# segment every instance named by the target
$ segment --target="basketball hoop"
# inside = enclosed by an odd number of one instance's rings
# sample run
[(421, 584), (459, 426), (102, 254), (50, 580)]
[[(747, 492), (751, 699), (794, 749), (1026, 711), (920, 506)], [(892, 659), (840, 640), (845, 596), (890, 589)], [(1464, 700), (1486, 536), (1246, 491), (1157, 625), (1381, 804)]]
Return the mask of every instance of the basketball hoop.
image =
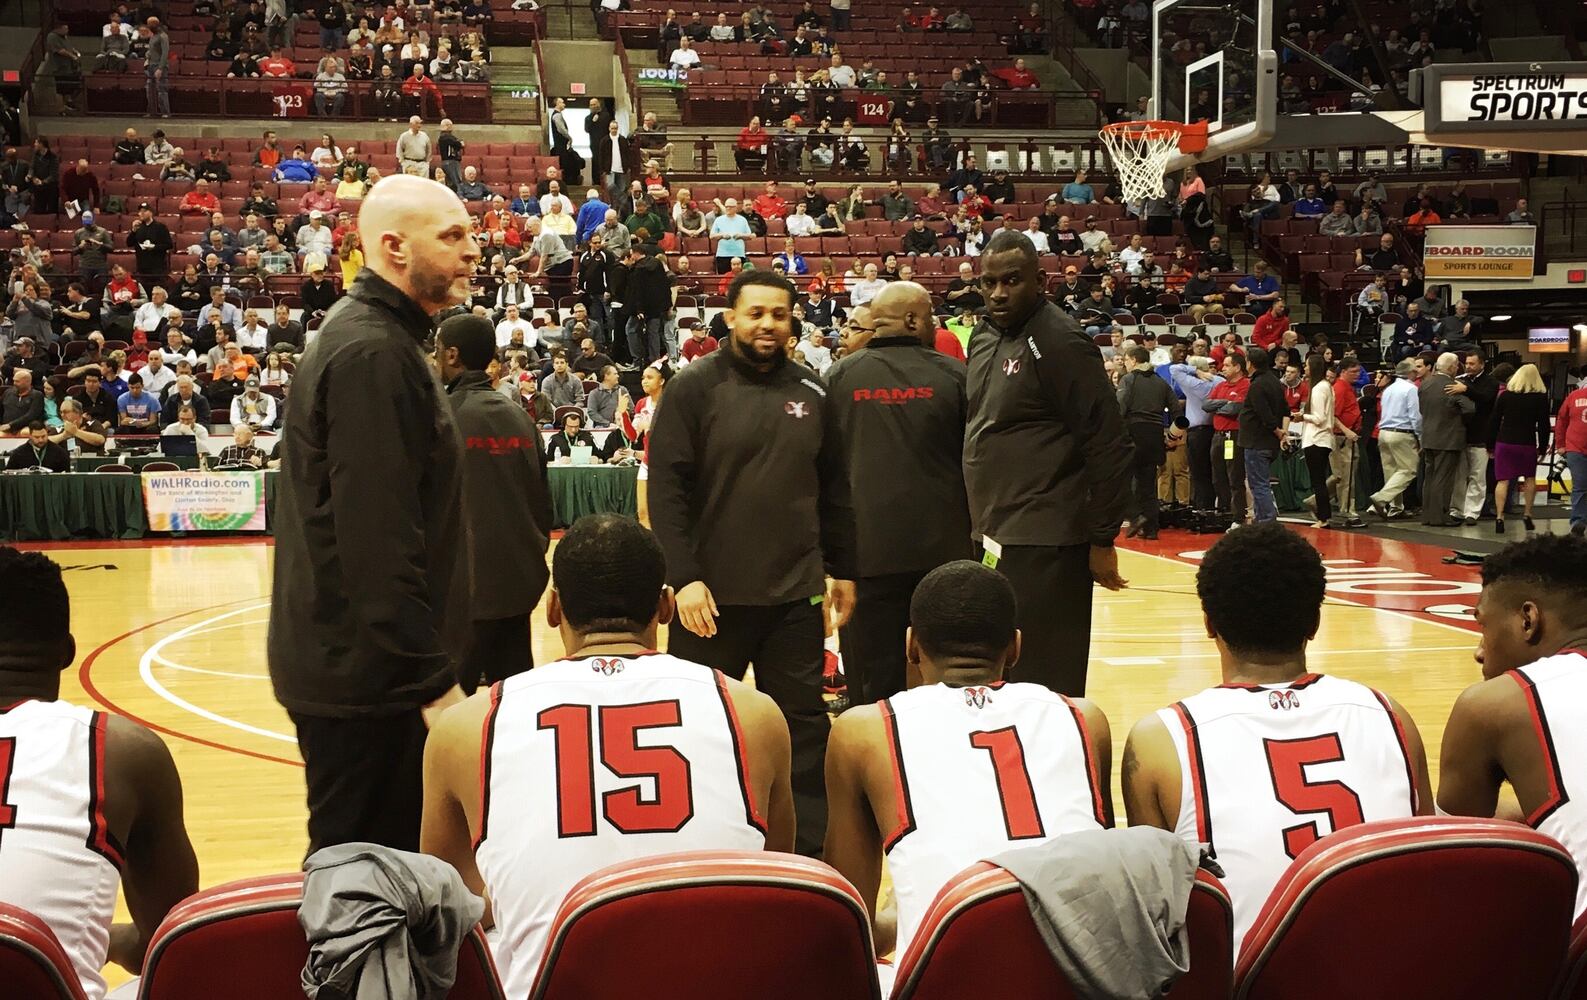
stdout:
[(1164, 174), (1171, 159), (1178, 153), (1196, 153), (1205, 150), (1207, 143), (1207, 122), (1185, 123), (1151, 120), (1122, 122), (1105, 125), (1098, 133), (1115, 166), (1125, 200), (1134, 202), (1165, 195)]

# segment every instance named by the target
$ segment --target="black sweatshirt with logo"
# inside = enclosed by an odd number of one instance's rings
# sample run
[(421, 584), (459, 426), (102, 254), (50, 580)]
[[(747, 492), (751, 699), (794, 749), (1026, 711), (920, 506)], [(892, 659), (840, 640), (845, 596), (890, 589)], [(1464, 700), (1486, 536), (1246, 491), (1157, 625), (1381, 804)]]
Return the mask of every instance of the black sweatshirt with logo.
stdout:
[(968, 508), (962, 469), (962, 455), (967, 406), (965, 365), (909, 336), (871, 339), (863, 349), (837, 362), (827, 373), (828, 385), (846, 446), (857, 530), (857, 571), (862, 578), (927, 571), (947, 562), (972, 556)]
[(973, 332), (969, 347), (969, 417), (964, 449), (964, 470), (975, 537), (991, 536), (999, 545), (1039, 546), (1110, 545), (1129, 507), (1131, 446), (1125, 435), (1117, 400), (1102, 365), (1101, 354), (1074, 319), (1045, 299), (1021, 325), (1006, 332), (984, 318)]
[(770, 372), (761, 373), (740, 358), (731, 343), (695, 361), (670, 381), (651, 433), (648, 488), (651, 523), (667, 557), (669, 583), (677, 589), (703, 579), (718, 605), (772, 606), (823, 594), (826, 577), (854, 579), (854, 520), (846, 462), (837, 420), (825, 383), (810, 370), (780, 357)]

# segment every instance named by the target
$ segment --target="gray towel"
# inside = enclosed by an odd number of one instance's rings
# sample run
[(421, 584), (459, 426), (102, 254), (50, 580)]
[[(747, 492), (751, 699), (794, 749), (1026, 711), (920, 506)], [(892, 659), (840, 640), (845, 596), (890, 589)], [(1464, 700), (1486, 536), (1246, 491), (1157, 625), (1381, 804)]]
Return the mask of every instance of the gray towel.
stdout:
[(1010, 872), (1020, 882), (1034, 921), (1053, 958), (1078, 996), (1090, 1000), (1135, 1000), (1158, 997), (1189, 969), (1189, 945), (1186, 918), (1200, 851), (1172, 833), (1154, 828), (1135, 828), (1091, 831), (1066, 835), (1038, 845), (1012, 850), (988, 860)]
[(310, 954), (300, 979), (309, 1000), (443, 1000), (456, 979), (458, 951), (466, 934), (480, 921), (485, 903), (469, 891), (454, 868), (439, 859), (368, 844), (348, 844), (322, 849), (308, 858), (299, 920), (308, 938)]

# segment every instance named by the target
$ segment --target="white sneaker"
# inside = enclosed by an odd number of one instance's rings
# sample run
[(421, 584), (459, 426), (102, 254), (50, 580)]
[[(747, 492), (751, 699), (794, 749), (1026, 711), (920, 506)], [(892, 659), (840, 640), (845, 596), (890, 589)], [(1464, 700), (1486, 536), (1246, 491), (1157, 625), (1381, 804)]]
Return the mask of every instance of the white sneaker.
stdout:
[(1230, 533), (1244, 526), (1241, 522), (1231, 522), (1225, 533)]

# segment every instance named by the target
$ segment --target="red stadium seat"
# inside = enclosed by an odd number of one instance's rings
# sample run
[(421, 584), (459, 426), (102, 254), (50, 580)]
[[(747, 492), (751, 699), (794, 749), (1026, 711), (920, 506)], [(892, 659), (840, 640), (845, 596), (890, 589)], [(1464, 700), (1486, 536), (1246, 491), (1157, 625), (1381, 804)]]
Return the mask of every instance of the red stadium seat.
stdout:
[[(979, 862), (957, 876), (934, 898), (907, 953), (901, 957), (892, 1000), (956, 1000), (971, 996), (984, 1000), (1022, 1000), (1029, 997), (1064, 1000), (1077, 996), (1052, 959), (1035, 926), (1019, 883), (1010, 873), (987, 862)], [(1232, 982), (1232, 904), (1222, 884), (1209, 873), (1198, 871), (1187, 914), (1191, 951), (1189, 972), (1172, 986), (1173, 1000), (1227, 1000)], [(987, 955), (996, 955), (996, 975), (988, 975)]]
[[(234, 1000), (274, 1000), (302, 995), (300, 976), (310, 949), (296, 915), (302, 899), (303, 874), (291, 873), (230, 882), (193, 895), (172, 909), (153, 937), (145, 962), (140, 1000), (209, 1000), (218, 996)], [(505, 1000), (482, 930), (473, 929), (460, 952), (457, 981), (449, 995), (452, 1000)]]
[(1419, 997), (1548, 997), (1566, 957), (1577, 879), (1572, 857), (1558, 842), (1521, 824), (1493, 820), (1423, 817), (1359, 824), (1322, 839), (1301, 853), (1278, 882), (1245, 940), (1236, 970), (1236, 1000), (1316, 1000), (1345, 997), (1360, 1000)]
[(1561, 986), (1556, 995), (1560, 1000), (1587, 1000), (1587, 913), (1575, 922), (1572, 932), (1569, 952)]
[[(836, 1000), (880, 999), (867, 909), (854, 888), (830, 867), (805, 857), (767, 852), (690, 852), (645, 858), (608, 867), (585, 878), (568, 893), (554, 921), (531, 1000), (586, 1000), (598, 997), (643, 997), (647, 1000), (689, 1000), (732, 993), (764, 1000), (806, 1000), (818, 997)], [(753, 942), (753, 947), (716, 946), (729, 941)], [(614, 942), (621, 942), (620, 960), (614, 960)]]
[(13, 1000), (84, 1000), (85, 995), (71, 961), (47, 924), (33, 913), (16, 906), (0, 903), (0, 983), (4, 983), (4, 995)]

